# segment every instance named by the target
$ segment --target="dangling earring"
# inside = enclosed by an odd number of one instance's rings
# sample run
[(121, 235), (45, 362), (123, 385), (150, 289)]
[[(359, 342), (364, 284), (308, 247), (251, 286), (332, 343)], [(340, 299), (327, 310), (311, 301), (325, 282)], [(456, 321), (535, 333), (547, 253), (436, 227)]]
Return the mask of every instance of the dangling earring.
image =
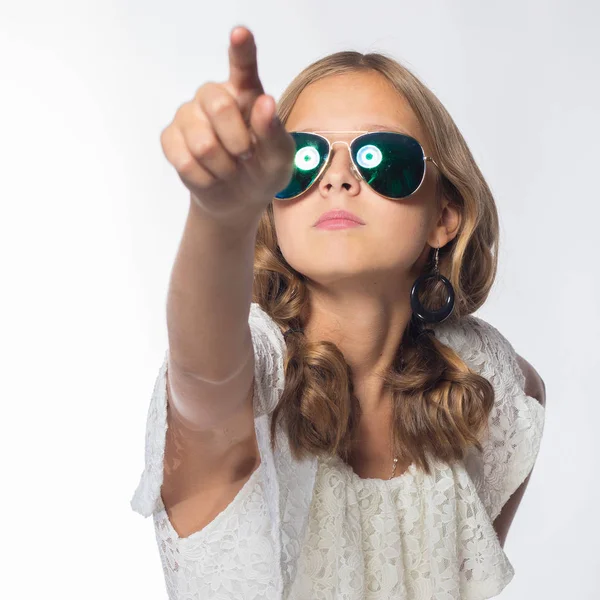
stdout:
[[(431, 333), (435, 335), (434, 330), (425, 328), (424, 325), (428, 323), (440, 323), (450, 316), (453, 310), (455, 296), (453, 287), (450, 281), (440, 273), (438, 265), (439, 247), (435, 251), (434, 267), (432, 272), (428, 274), (423, 274), (416, 279), (411, 290), (410, 297), (411, 307), (413, 311), (413, 316), (421, 321), (417, 326), (420, 330), (417, 336), (427, 333)], [(446, 288), (447, 296), (445, 303), (440, 309), (433, 311), (429, 310), (424, 307), (419, 299), (419, 294), (421, 287), (429, 280), (434, 278), (440, 280)]]

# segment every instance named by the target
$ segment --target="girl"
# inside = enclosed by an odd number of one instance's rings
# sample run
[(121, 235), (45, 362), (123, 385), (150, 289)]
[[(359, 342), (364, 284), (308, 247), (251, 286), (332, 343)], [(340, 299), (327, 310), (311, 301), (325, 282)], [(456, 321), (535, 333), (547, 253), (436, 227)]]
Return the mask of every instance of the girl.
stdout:
[(492, 194), (455, 123), (433, 93), (402, 65), (380, 53), (337, 52), (312, 64), (292, 81), (276, 106), (259, 81), (253, 35), (242, 26), (231, 33), (229, 82), (203, 84), (193, 100), (183, 105), (161, 136), (164, 153), (190, 191), (190, 210), (170, 281), (167, 311), (169, 346), (155, 384), (147, 421), (146, 465), (131, 506), (146, 517), (152, 513), (170, 599), (212, 598), (481, 599), (498, 595), (515, 574), (502, 545), (539, 451), (545, 414), (542, 380), (493, 326), (472, 314), (485, 303), (497, 271), (498, 217)]

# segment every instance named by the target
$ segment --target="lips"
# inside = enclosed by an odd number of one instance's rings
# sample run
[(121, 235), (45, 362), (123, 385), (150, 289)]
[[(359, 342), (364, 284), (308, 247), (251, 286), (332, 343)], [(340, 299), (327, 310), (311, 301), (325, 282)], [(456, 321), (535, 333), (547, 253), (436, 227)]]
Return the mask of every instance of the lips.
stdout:
[(313, 226), (316, 226), (324, 221), (335, 219), (344, 219), (352, 221), (364, 225), (365, 223), (356, 215), (348, 211), (339, 209), (324, 212), (314, 224)]

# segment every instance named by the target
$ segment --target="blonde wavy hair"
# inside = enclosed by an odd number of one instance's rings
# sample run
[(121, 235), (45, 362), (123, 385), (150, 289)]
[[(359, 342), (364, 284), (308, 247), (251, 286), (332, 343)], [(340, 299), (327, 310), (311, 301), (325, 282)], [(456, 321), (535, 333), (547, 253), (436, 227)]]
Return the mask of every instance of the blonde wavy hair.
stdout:
[[(498, 215), (492, 194), (460, 131), (437, 97), (407, 68), (385, 54), (342, 51), (321, 58), (304, 69), (287, 87), (277, 103), (277, 113), (282, 122), (286, 122), (299, 95), (306, 86), (327, 76), (360, 72), (376, 72), (384, 76), (408, 102), (420, 122), (438, 166), (437, 197), (446, 196), (461, 211), (461, 223), (457, 236), (439, 250), (439, 271), (451, 281), (455, 294), (455, 305), (449, 323), (475, 311), (485, 302), (496, 275), (499, 228)], [(339, 348), (330, 341), (308, 342), (302, 331), (309, 318), (309, 300), (305, 277), (286, 262), (278, 244), (271, 202), (261, 217), (255, 245), (253, 299), (281, 328), (295, 330), (286, 336), (285, 387), (272, 414), (270, 447), (275, 448), (275, 432), (278, 421), (286, 432), (294, 458), (300, 459), (308, 455), (337, 455), (347, 461), (361, 415), (361, 406), (353, 390), (352, 371)], [(472, 371), (454, 351), (429, 334), (416, 338), (411, 319), (404, 333), (393, 363), (384, 375), (384, 392), (390, 392), (393, 398), (392, 445), (394, 456), (429, 473), (428, 453), (448, 463), (463, 459), (470, 446), (483, 450), (478, 438), (486, 428), (495, 393), (488, 380)], [(445, 299), (444, 287), (439, 282), (427, 288), (419, 298), (429, 308), (441, 306)]]

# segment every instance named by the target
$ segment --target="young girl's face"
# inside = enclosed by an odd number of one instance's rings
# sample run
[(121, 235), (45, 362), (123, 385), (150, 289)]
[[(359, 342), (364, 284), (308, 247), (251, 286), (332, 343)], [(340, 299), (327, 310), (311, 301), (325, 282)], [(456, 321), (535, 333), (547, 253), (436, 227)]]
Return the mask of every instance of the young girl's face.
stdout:
[[(324, 286), (346, 283), (381, 284), (381, 292), (388, 281), (410, 285), (421, 271), (432, 247), (443, 246), (448, 240), (445, 228), (440, 226), (440, 210), (435, 200), (436, 167), (427, 160), (425, 179), (417, 192), (408, 198), (393, 201), (379, 195), (353, 174), (348, 147), (344, 144), (334, 144), (329, 165), (318, 181), (305, 193), (293, 200), (273, 200), (273, 212), (279, 245), (285, 258), (291, 266), (314, 282)], [(302, 91), (287, 120), (287, 131), (311, 130), (316, 131), (385, 129), (408, 134), (418, 140), (428, 157), (431, 153), (415, 114), (401, 95), (379, 74), (371, 72), (331, 76), (313, 83)], [(366, 225), (332, 230), (316, 228), (314, 224), (321, 214), (332, 209), (345, 209), (357, 215)], [(331, 141), (342, 140), (349, 143), (358, 133), (336, 134), (324, 133)]]

